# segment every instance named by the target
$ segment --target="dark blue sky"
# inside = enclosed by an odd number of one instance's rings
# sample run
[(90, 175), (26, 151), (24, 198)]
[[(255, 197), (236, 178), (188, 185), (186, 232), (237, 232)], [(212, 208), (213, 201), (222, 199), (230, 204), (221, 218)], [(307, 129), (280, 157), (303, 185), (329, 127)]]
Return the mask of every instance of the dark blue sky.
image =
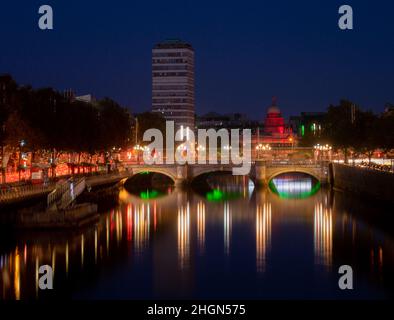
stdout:
[[(60, 91), (70, 87), (80, 94), (91, 93), (97, 97), (109, 96), (136, 112), (150, 110), (151, 92), (151, 49), (156, 42), (169, 38), (181, 38), (194, 46), (196, 54), (196, 113), (201, 114), (209, 111), (228, 112), (244, 112), (254, 119), (262, 119), (273, 95), (278, 96), (278, 104), (286, 116), (304, 111), (319, 111), (342, 98), (349, 98), (365, 108), (382, 111), (386, 102), (394, 102), (394, 0), (350, 1), (346, 0), (228, 1), (155, 1), (143, 0), (79, 1), (75, 0), (49, 1), (3, 0), (0, 5), (0, 73), (11, 73), (20, 84), (31, 84), (35, 87), (52, 86)], [(37, 25), (39, 5), (51, 4), (54, 11), (54, 31), (40, 31)], [(341, 31), (338, 27), (338, 7), (343, 4), (351, 4), (354, 11), (354, 31)]]

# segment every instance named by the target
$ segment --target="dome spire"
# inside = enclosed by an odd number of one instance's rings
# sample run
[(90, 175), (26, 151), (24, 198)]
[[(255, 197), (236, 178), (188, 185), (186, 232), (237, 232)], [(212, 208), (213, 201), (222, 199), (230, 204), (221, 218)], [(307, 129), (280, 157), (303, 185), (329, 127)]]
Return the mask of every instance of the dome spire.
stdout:
[(269, 106), (268, 111), (267, 113), (270, 114), (280, 114), (280, 110), (277, 106), (277, 98), (278, 97), (274, 96), (272, 98), (272, 103), (270, 107)]
[(272, 106), (276, 106), (277, 104), (277, 98), (278, 97), (274, 96), (272, 98)]

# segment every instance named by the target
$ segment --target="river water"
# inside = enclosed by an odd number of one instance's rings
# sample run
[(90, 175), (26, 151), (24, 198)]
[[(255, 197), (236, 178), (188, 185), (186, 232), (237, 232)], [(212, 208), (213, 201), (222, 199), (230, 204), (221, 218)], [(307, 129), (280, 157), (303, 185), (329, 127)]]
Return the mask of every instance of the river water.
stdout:
[[(323, 188), (311, 178), (305, 176), (285, 175), (273, 180), (269, 188), (258, 189), (246, 178), (228, 181), (222, 177), (211, 178), (209, 192), (176, 189), (144, 190), (139, 194), (131, 194), (125, 188), (119, 189), (118, 204), (102, 213), (98, 223), (75, 232), (8, 232), (0, 237), (0, 299), (57, 299), (61, 298), (88, 299), (161, 299), (186, 298), (275, 299), (279, 298), (312, 299), (376, 299), (393, 297), (394, 288), (394, 239), (386, 230), (385, 217), (389, 210), (378, 203), (352, 197)], [(38, 287), (38, 267), (45, 264), (50, 265), (54, 272), (54, 289), (42, 291)], [(350, 265), (353, 270), (353, 290), (339, 290), (338, 283), (340, 276), (338, 270), (341, 265)]]

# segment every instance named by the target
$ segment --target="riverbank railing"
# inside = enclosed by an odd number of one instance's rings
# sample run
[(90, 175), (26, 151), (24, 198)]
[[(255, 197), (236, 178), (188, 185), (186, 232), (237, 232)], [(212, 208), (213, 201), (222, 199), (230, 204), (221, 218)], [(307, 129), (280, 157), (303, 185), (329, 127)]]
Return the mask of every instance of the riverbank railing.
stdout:
[(26, 200), (33, 197), (51, 192), (55, 187), (55, 183), (51, 183), (43, 185), (33, 185), (13, 186), (9, 186), (0, 189), (0, 204), (9, 203), (13, 202), (16, 200)]

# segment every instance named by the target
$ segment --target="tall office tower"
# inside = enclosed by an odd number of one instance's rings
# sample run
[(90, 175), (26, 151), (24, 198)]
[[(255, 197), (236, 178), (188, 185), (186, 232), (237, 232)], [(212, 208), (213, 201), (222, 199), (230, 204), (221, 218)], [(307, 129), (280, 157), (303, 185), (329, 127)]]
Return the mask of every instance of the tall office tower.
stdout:
[(179, 40), (166, 40), (168, 41), (156, 44), (152, 51), (152, 111), (157, 112), (162, 114), (166, 120), (174, 121), (176, 130), (180, 128), (189, 128), (194, 131), (195, 123), (194, 77), (194, 50), (191, 45)]

